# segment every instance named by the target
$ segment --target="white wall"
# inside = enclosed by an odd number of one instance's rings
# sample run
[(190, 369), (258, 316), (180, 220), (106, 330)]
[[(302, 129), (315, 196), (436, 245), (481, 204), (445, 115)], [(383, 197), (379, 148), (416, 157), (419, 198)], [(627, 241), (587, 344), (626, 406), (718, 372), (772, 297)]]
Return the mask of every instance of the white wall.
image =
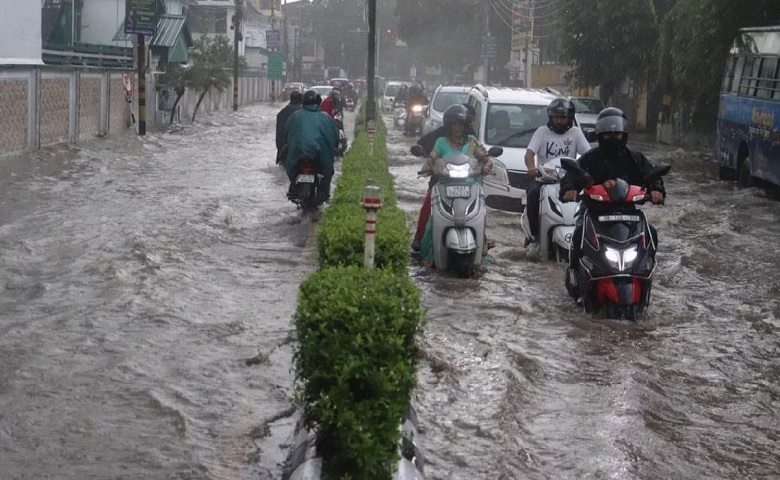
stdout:
[(41, 56), (42, 52), (41, 28), (42, 20), (41, 1), (0, 0), (0, 65), (25, 65), (42, 64)]

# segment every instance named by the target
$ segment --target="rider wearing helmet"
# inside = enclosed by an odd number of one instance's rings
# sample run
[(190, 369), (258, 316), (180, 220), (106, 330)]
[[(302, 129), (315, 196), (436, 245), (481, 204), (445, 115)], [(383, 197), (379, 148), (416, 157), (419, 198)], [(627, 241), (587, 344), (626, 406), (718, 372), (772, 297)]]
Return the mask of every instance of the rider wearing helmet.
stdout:
[[(430, 170), (433, 160), (456, 153), (463, 153), (478, 159), (482, 165), (483, 172), (487, 173), (492, 170), (492, 160), (483, 146), (472, 133), (473, 129), (471, 124), (474, 116), (470, 107), (462, 104), (455, 104), (447, 108), (443, 115), (443, 135), (437, 138), (422, 170)], [(412, 245), (413, 250), (418, 250), (429, 219), (432, 188), (436, 181), (433, 177), (429, 183), (428, 191), (418, 221), (418, 227)]]
[[(547, 108), (548, 120), (547, 125), (537, 128), (526, 149), (525, 161), (529, 176), (535, 179), (538, 175), (539, 169), (551, 159), (565, 156), (573, 158), (583, 154), (591, 148), (589, 143), (581, 130), (574, 125), (575, 105), (568, 99), (559, 97), (551, 101)], [(542, 183), (534, 180), (526, 191), (526, 202), (527, 216), (533, 237), (525, 240), (530, 252), (538, 252), (538, 239), (540, 224), (540, 198)]]
[(320, 106), (321, 110), (328, 114), (329, 116), (333, 117), (336, 112), (343, 112), (343, 108), (340, 89), (334, 87), (330, 92), (327, 98), (323, 100)]
[[(606, 188), (612, 188), (619, 177), (630, 184), (646, 186), (650, 193), (652, 204), (660, 204), (664, 202), (665, 192), (663, 181), (659, 178), (648, 185), (647, 180), (653, 170), (653, 166), (642, 153), (629, 149), (627, 145), (629, 130), (629, 122), (624, 112), (618, 108), (608, 107), (601, 111), (596, 121), (596, 131), (598, 135), (598, 147), (592, 149), (580, 157), (578, 161), (581, 168), (591, 176), (594, 183), (600, 183)], [(572, 238), (569, 270), (567, 274), (570, 285), (577, 285), (583, 230), (582, 215), (578, 215), (577, 224)], [(564, 201), (576, 201), (577, 193), (583, 186), (578, 184), (579, 179), (572, 175), (565, 175), (561, 182), (560, 188), (561, 196)], [(650, 229), (654, 241), (657, 246), (657, 232), (651, 224)]]
[(296, 111), (302, 109), (303, 94), (296, 90), (290, 93), (289, 102), (277, 115), (276, 120), (276, 135), (275, 140), (277, 148), (277, 158), (276, 163), (279, 164), (285, 160), (286, 156), (285, 140), (286, 134), (284, 129), (287, 119)]
[(291, 115), (285, 124), (286, 142), (288, 148), (286, 166), (287, 175), (290, 180), (290, 192), (294, 185), (299, 160), (304, 157), (317, 159), (319, 163), (319, 173), (323, 175), (320, 184), (324, 187), (320, 190), (321, 196), (320, 201), (325, 201), (329, 198), (330, 184), (333, 174), (334, 155), (338, 134), (337, 125), (332, 119), (321, 111), (319, 107), (321, 96), (315, 90), (308, 90), (303, 95), (302, 103), (303, 107)]

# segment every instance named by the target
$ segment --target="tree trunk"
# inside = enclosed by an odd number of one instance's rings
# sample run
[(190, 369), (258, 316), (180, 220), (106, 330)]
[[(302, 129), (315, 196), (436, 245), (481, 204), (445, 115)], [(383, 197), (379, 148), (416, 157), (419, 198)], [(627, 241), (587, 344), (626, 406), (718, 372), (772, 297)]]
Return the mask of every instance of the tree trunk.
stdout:
[(205, 96), (208, 92), (207, 90), (204, 90), (199, 97), (198, 101), (193, 112), (192, 120), (193, 124), (200, 105)]
[(180, 94), (177, 94), (177, 97), (174, 103), (171, 111), (169, 124), (173, 124), (175, 116), (176, 109), (181, 98), (182, 98), (183, 94), (184, 93)]

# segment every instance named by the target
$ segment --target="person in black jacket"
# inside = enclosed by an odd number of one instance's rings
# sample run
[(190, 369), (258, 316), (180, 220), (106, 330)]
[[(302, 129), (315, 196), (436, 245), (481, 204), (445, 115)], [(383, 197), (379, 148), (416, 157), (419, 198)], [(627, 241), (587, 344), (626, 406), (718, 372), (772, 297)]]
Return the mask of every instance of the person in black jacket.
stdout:
[[(652, 204), (660, 204), (664, 202), (665, 192), (663, 181), (659, 178), (648, 184), (647, 180), (653, 170), (653, 166), (642, 153), (627, 148), (629, 125), (625, 112), (613, 107), (608, 107), (601, 111), (597, 119), (596, 128), (598, 135), (598, 146), (583, 154), (578, 160), (580, 167), (590, 175), (594, 183), (601, 183), (606, 188), (614, 187), (616, 179), (621, 178), (630, 184), (644, 186), (649, 189)], [(579, 214), (571, 243), (569, 273), (569, 279), (576, 284), (580, 259), (583, 230), (583, 216)], [(574, 175), (565, 175), (561, 182), (560, 189), (562, 201), (574, 201), (583, 185), (578, 184), (580, 180)], [(657, 233), (654, 227), (650, 226), (651, 233), (657, 246)]]
[(276, 120), (276, 134), (275, 139), (277, 151), (276, 165), (283, 163), (286, 156), (285, 145), (286, 132), (284, 131), (284, 127), (287, 120), (294, 112), (302, 108), (303, 94), (297, 90), (290, 93), (289, 102), (277, 115)]

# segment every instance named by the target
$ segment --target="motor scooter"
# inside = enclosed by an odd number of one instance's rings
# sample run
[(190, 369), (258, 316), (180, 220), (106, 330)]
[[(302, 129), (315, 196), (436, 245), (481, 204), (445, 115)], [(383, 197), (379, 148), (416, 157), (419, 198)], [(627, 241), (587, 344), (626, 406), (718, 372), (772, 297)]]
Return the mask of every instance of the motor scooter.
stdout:
[(394, 105), (394, 117), (393, 122), (396, 127), (404, 127), (407, 121), (407, 117), (406, 104), (403, 102), (399, 102)]
[(600, 184), (594, 184), (589, 175), (573, 159), (563, 158), (560, 164), (569, 174), (578, 176), (578, 184), (585, 186), (577, 199), (582, 203), (583, 233), (580, 245), (579, 275), (574, 279), (572, 269), (567, 269), (565, 280), (566, 288), (572, 297), (580, 300), (585, 311), (592, 314), (600, 313), (604, 318), (634, 320), (641, 314), (645, 313), (650, 301), (657, 245), (644, 212), (636, 207), (650, 200), (648, 186), (669, 172), (671, 165), (655, 166), (644, 186), (628, 184), (624, 179), (616, 179), (614, 187), (608, 188)]
[[(540, 194), (539, 217), (539, 236), (537, 240), (539, 244), (539, 258), (545, 260), (568, 262), (571, 239), (575, 228), (575, 216), (579, 205), (574, 202), (562, 202), (559, 198), (560, 182), (567, 172), (561, 167), (562, 158), (555, 158), (548, 161), (538, 172), (536, 180), (543, 183)], [(525, 246), (529, 245), (533, 238), (528, 218), (527, 211), (523, 211), (520, 223), (526, 238)]]
[[(458, 153), (440, 158), (434, 161), (431, 170), (417, 172), (422, 176), (435, 175), (436, 179), (431, 200), (431, 214), (434, 266), (441, 271), (452, 271), (462, 278), (472, 277), (476, 271), (475, 267), (481, 265), (485, 246), (485, 232), (487, 212), (482, 184), (477, 179), (482, 176), (481, 166), (477, 160), (467, 155)], [(496, 175), (508, 180), (505, 167), (499, 161), (494, 161), (493, 170)], [(488, 152), (491, 157), (499, 157), (503, 152), (502, 147), (492, 147)], [(423, 148), (419, 145), (415, 145), (410, 148), (413, 155), (423, 156)]]
[(288, 199), (292, 202), (296, 204), (297, 208), (302, 211), (303, 218), (312, 217), (321, 203), (322, 194), (320, 184), (323, 177), (319, 172), (319, 163), (316, 159), (305, 157), (297, 161), (297, 171), (295, 177), (295, 181), (287, 195)]

